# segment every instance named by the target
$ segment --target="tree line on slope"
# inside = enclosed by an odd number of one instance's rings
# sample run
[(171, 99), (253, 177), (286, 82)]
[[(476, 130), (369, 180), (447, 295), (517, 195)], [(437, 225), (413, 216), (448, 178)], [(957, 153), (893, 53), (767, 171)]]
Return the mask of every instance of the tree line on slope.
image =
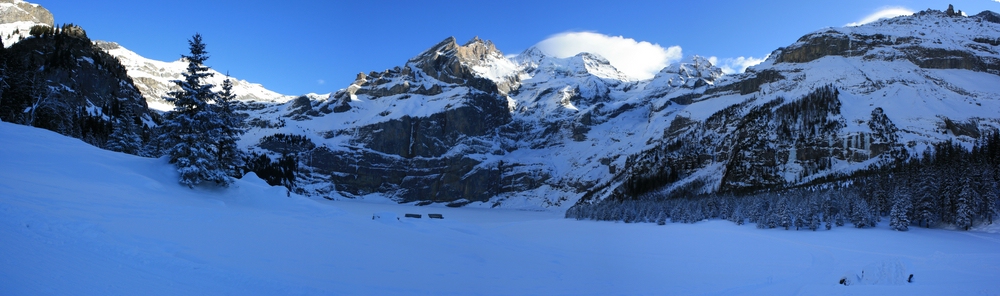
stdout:
[(68, 136), (78, 138), (97, 147), (136, 154), (139, 146), (150, 138), (151, 132), (142, 122), (142, 115), (136, 112), (145, 107), (141, 105), (142, 96), (133, 87), (125, 69), (117, 59), (93, 45), (82, 28), (71, 23), (55, 27), (39, 25), (31, 29), (32, 37), (12, 45), (8, 48), (0, 47), (0, 120), (25, 125), (47, 129)]
[(873, 227), (887, 218), (890, 228), (906, 232), (910, 226), (937, 227), (950, 225), (965, 231), (978, 224), (991, 224), (1000, 211), (1000, 133), (994, 133), (985, 137), (970, 150), (951, 142), (935, 145), (933, 150), (925, 151), (921, 157), (889, 167), (874, 167), (839, 181), (777, 191), (765, 191), (744, 195), (728, 194), (704, 194), (679, 198), (653, 194), (630, 200), (603, 200), (592, 204), (580, 203), (567, 210), (566, 218), (635, 223), (692, 223), (709, 219), (724, 219), (738, 224), (755, 223), (757, 228), (774, 228), (819, 230), (849, 224), (859, 228)]

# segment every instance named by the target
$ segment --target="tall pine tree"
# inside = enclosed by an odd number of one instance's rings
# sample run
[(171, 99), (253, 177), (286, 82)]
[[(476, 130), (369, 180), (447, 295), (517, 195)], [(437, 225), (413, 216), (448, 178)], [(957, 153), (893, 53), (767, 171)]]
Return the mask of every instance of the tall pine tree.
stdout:
[(906, 193), (899, 193), (893, 203), (890, 213), (890, 228), (899, 231), (907, 231), (910, 223), (909, 214), (912, 209), (912, 205), (911, 198)]
[(231, 80), (227, 77), (224, 81), (222, 87), (222, 91), (219, 93), (213, 106), (217, 115), (213, 133), (217, 140), (216, 145), (217, 160), (220, 164), (220, 168), (228, 175), (234, 177), (239, 177), (240, 170), (244, 165), (243, 158), (244, 154), (238, 147), (237, 142), (242, 134), (245, 132), (243, 125), (243, 118), (240, 114), (236, 112), (236, 96), (232, 91), (233, 85)]
[(224, 186), (231, 183), (232, 179), (219, 161), (218, 150), (218, 125), (220, 121), (214, 107), (208, 103), (217, 100), (218, 94), (212, 90), (213, 84), (204, 83), (202, 80), (213, 75), (204, 64), (209, 57), (200, 34), (195, 34), (189, 42), (190, 55), (181, 55), (188, 63), (187, 71), (183, 75), (185, 79), (171, 81), (180, 89), (169, 93), (165, 99), (176, 107), (165, 115), (166, 119), (162, 126), (161, 141), (166, 144), (165, 154), (169, 156), (170, 162), (176, 166), (180, 175), (180, 183), (192, 187), (205, 181), (213, 181)]

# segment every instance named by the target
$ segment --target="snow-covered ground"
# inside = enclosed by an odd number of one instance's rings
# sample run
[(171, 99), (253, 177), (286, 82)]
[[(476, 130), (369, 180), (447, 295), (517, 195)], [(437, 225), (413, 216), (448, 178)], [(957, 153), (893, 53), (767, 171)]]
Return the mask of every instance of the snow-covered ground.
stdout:
[[(723, 221), (709, 221), (692, 224), (629, 224), (562, 219), (562, 213), (469, 208), (421, 207), (372, 202), (314, 200), (287, 194), (282, 187), (269, 187), (252, 175), (226, 189), (181, 187), (171, 166), (163, 159), (148, 159), (100, 150), (76, 140), (38, 129), (0, 122), (0, 264), (0, 295), (407, 295), (490, 294), (625, 295), (825, 295), (858, 294), (885, 295), (997, 295), (1000, 291), (1000, 228), (992, 226), (968, 232), (915, 228), (908, 232), (889, 231), (885, 223), (874, 229), (835, 228), (831, 231), (760, 230)], [(428, 213), (444, 214), (443, 220), (427, 220)], [(424, 214), (422, 219), (402, 218), (405, 213)], [(851, 286), (837, 284), (844, 277)], [(913, 283), (905, 282), (913, 273)]]

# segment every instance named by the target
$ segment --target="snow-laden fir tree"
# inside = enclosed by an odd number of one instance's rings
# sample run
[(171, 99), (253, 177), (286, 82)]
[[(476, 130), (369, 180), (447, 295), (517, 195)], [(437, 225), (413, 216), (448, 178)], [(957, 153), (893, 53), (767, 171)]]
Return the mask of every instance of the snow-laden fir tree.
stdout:
[(209, 56), (200, 34), (195, 34), (189, 42), (190, 55), (181, 55), (188, 63), (187, 71), (183, 75), (185, 79), (171, 81), (180, 89), (169, 93), (169, 97), (163, 98), (175, 106), (173, 110), (165, 114), (165, 119), (160, 137), (166, 148), (164, 153), (169, 156), (170, 163), (176, 166), (180, 175), (180, 183), (192, 187), (205, 181), (213, 181), (226, 187), (232, 180), (223, 164), (218, 161), (218, 126), (214, 126), (220, 122), (214, 107), (210, 106), (209, 102), (216, 100), (218, 95), (211, 89), (213, 85), (206, 83), (202, 80), (213, 75), (204, 64)]
[(922, 225), (925, 227), (931, 227), (937, 220), (938, 215), (937, 198), (935, 194), (938, 190), (937, 186), (933, 181), (937, 179), (927, 169), (921, 173), (917, 183), (916, 198), (916, 203), (914, 211), (914, 218), (918, 220), (918, 225)]
[(873, 227), (877, 225), (875, 219), (872, 209), (864, 199), (858, 198), (854, 201), (851, 215), (851, 223), (857, 228)]
[(972, 226), (973, 220), (975, 214), (973, 210), (974, 208), (973, 201), (975, 197), (975, 193), (969, 181), (964, 181), (958, 195), (956, 203), (955, 224), (959, 229), (968, 230)]
[(134, 122), (135, 117), (130, 108), (124, 108), (123, 112), (117, 120), (113, 122), (113, 130), (109, 137), (105, 146), (106, 149), (129, 154), (138, 155), (143, 145), (141, 137), (139, 135), (140, 130)]
[(907, 195), (900, 192), (895, 199), (890, 212), (890, 220), (889, 225), (891, 229), (899, 231), (907, 231), (910, 223), (909, 214), (911, 212), (912, 206), (911, 198)]
[(791, 225), (792, 226), (793, 222), (788, 204), (786, 200), (783, 199), (779, 201), (777, 212), (776, 210), (778, 225), (782, 227), (787, 231)]
[(224, 81), (222, 86), (222, 90), (218, 95), (213, 106), (217, 115), (212, 134), (217, 139), (216, 146), (217, 161), (218, 161), (222, 170), (228, 175), (234, 177), (238, 177), (239, 169), (244, 166), (243, 153), (238, 147), (237, 142), (244, 131), (242, 115), (236, 112), (236, 96), (232, 91), (233, 85), (231, 80), (227, 77)]

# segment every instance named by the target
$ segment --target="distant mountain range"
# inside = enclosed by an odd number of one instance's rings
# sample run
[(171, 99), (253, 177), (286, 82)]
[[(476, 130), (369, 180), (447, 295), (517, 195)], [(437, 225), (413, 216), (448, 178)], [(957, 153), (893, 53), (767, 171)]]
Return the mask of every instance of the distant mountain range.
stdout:
[[(244, 104), (250, 128), (240, 145), (258, 153), (295, 156), (299, 163), (295, 191), (332, 198), (380, 195), (402, 202), (523, 208), (568, 207), (576, 203), (641, 195), (652, 192), (670, 195), (712, 192), (740, 192), (796, 186), (915, 156), (935, 143), (953, 141), (969, 146), (986, 133), (1000, 131), (1000, 15), (989, 10), (970, 17), (931, 10), (854, 27), (829, 28), (809, 33), (788, 46), (775, 50), (766, 61), (739, 74), (725, 75), (705, 58), (694, 56), (667, 67), (650, 80), (630, 79), (599, 55), (584, 53), (568, 58), (554, 58), (533, 47), (511, 58), (503, 54), (490, 42), (476, 38), (461, 45), (451, 37), (393, 69), (360, 74), (345, 88), (328, 95), (284, 96), (247, 81), (237, 81), (235, 91)], [(184, 63), (148, 60), (114, 43), (97, 41), (92, 44), (118, 59), (151, 109), (170, 109), (161, 99), (169, 90), (169, 80), (180, 78)], [(0, 25), (6, 46), (15, 26)], [(208, 82), (221, 85), (222, 73)]]

